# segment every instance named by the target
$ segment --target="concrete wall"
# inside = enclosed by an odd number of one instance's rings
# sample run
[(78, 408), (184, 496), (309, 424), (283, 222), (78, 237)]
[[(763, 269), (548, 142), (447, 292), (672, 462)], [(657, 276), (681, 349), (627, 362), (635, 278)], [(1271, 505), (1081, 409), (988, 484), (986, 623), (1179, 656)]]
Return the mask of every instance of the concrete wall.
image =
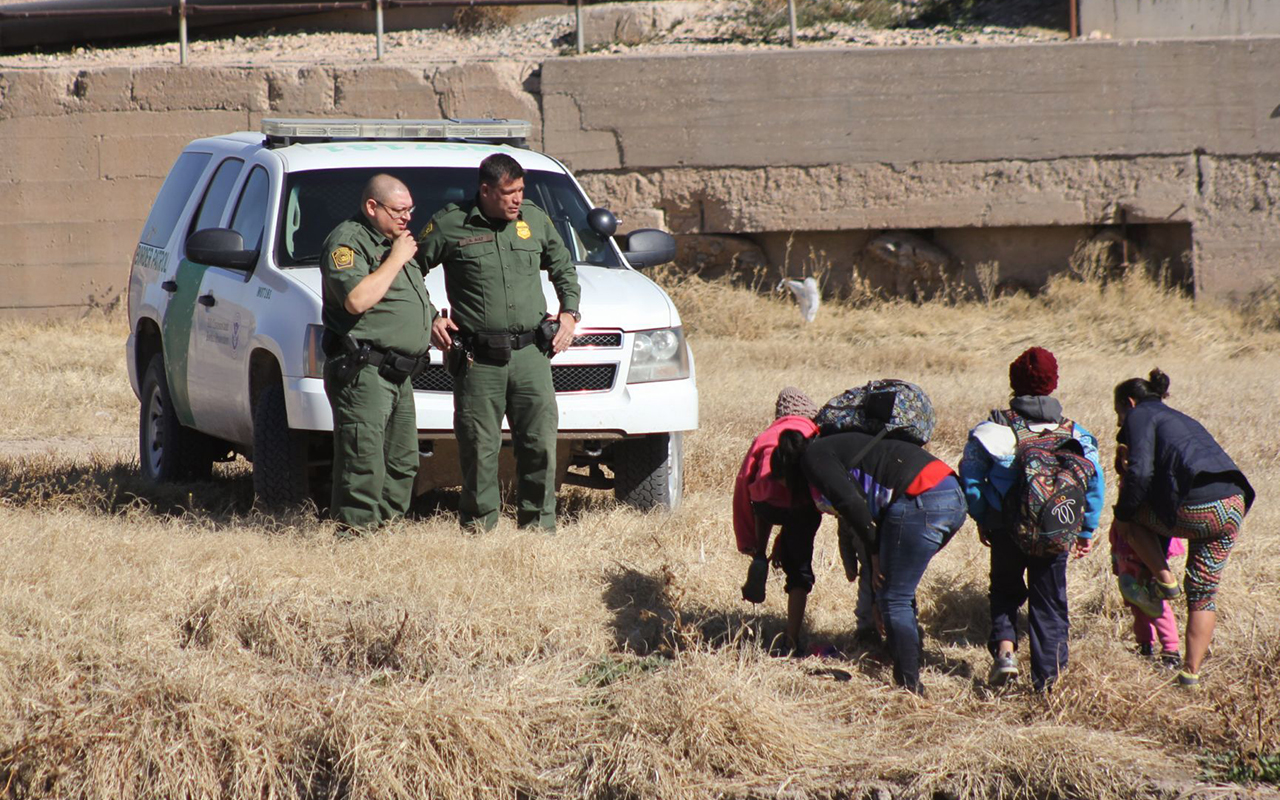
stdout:
[(1107, 37), (1133, 39), (1180, 38), (1280, 34), (1280, 4), (1270, 0), (1077, 0), (1081, 35), (1090, 37), (1095, 31)]
[(530, 119), (540, 132), (540, 114), (536, 96), (526, 91), (533, 65), (485, 63), (426, 69), (383, 67), (351, 68), (236, 69), (191, 67), (119, 68), (86, 71), (18, 70), (0, 72), (0, 204), (7, 210), (0, 224), (0, 316), (41, 316), (78, 313), (86, 307), (114, 302), (125, 287), (129, 262), (151, 203), (178, 152), (194, 138), (256, 128), (263, 116), (447, 117), (488, 115)]
[(189, 139), (257, 126), (263, 115), (424, 117), (496, 115), (534, 120), (546, 150), (572, 165), (595, 200), (619, 211), (625, 225), (663, 225), (679, 236), (690, 262), (782, 266), (781, 242), (792, 240), (792, 258), (821, 250), (833, 271), (849, 274), (865, 262), (863, 246), (882, 230), (910, 230), (950, 249), (962, 273), (981, 261), (1001, 259), (1002, 274), (1030, 280), (1063, 266), (1063, 250), (1105, 226), (1141, 226), (1153, 252), (1173, 257), (1189, 229), (1197, 291), (1217, 295), (1245, 291), (1280, 273), (1280, 139), (1279, 38), (1258, 40), (781, 52), (688, 56), (565, 58), (541, 65), (484, 63), (426, 68), (395, 67), (254, 69), (175, 67), (0, 71), (0, 198), (9, 212), (0, 224), (0, 315), (66, 314), (119, 297), (137, 235), (163, 174)]

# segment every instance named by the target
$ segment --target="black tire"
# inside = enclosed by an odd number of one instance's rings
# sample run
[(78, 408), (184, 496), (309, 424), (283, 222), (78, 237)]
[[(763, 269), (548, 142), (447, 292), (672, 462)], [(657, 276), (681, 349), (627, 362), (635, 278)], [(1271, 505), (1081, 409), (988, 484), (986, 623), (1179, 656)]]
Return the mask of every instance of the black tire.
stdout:
[(614, 474), (614, 493), (618, 500), (640, 510), (661, 510), (675, 511), (683, 500), (683, 434), (678, 432), (651, 435), (615, 443), (611, 449), (611, 464)]
[(182, 425), (178, 419), (170, 396), (162, 354), (155, 354), (147, 367), (143, 376), (139, 420), (139, 453), (141, 472), (144, 478), (157, 483), (210, 479), (214, 459), (221, 454), (217, 452), (218, 440)]
[(289, 427), (283, 387), (277, 383), (264, 389), (260, 394), (254, 407), (253, 432), (253, 482), (256, 505), (268, 509), (280, 509), (296, 507), (308, 499), (308, 450), (309, 440), (306, 432), (294, 430)]

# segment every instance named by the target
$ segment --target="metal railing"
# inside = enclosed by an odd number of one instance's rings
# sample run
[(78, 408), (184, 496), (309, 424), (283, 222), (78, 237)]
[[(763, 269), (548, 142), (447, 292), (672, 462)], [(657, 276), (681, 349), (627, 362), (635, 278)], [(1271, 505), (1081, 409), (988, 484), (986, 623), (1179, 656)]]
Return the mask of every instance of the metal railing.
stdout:
[[(571, 5), (575, 7), (575, 35), (576, 49), (579, 54), (585, 52), (583, 9), (585, 4), (619, 0), (334, 0), (326, 2), (241, 3), (222, 5), (214, 5), (178, 0), (172, 5), (67, 9), (9, 10), (0, 6), (0, 19), (48, 19), (82, 17), (136, 17), (177, 16), (180, 64), (188, 64), (188, 17), (210, 14), (254, 14), (266, 12), (301, 14), (337, 11), (373, 11), (375, 18), (376, 59), (381, 60), (384, 54), (384, 10), (397, 8), (547, 5)], [(788, 0), (792, 17), (792, 38), (794, 46), (794, 0)]]

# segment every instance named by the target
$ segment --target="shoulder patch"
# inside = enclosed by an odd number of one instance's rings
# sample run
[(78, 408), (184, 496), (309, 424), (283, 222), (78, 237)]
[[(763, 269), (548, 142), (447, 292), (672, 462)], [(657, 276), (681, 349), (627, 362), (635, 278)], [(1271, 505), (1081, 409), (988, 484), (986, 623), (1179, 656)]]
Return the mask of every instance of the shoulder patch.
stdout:
[(340, 270), (350, 268), (354, 263), (354, 250), (346, 245), (336, 248), (331, 255), (335, 268)]
[(422, 231), (419, 236), (419, 241), (424, 240), (427, 236), (433, 232), (434, 228), (434, 220), (430, 220), (427, 224)]

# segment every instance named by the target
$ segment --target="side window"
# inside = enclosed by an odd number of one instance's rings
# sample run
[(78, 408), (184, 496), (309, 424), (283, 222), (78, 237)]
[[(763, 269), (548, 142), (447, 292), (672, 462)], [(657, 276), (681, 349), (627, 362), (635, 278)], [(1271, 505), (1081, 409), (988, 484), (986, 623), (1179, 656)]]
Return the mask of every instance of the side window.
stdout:
[(206, 190), (188, 231), (188, 235), (202, 229), (216, 227), (226, 206), (233, 187), (243, 167), (243, 160), (236, 158), (229, 158), (219, 164)]
[(145, 224), (140, 239), (142, 243), (159, 248), (166, 247), (197, 182), (212, 157), (210, 153), (184, 152), (174, 164), (160, 190)]
[(260, 248), (267, 210), (269, 191), (268, 176), (264, 167), (256, 166), (252, 171), (246, 181), (238, 201), (230, 227), (243, 235), (245, 249), (252, 250)]

